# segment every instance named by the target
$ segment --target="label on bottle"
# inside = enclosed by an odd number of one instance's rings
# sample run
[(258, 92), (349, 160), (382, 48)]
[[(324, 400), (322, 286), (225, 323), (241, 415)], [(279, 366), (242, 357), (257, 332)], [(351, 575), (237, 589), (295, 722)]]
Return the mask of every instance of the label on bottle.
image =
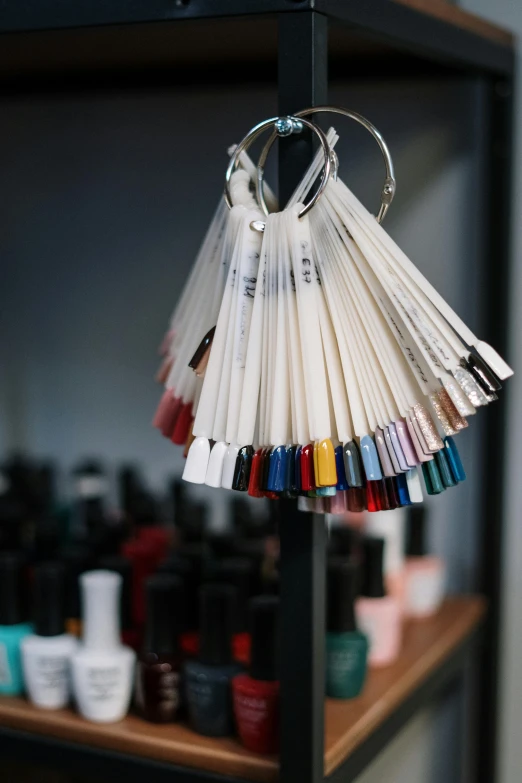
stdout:
[(110, 702), (119, 697), (119, 691), (121, 683), (122, 672), (118, 666), (111, 666), (103, 667), (88, 667), (86, 674), (86, 686), (88, 699), (94, 702)]
[(37, 658), (35, 662), (35, 686), (44, 691), (54, 691), (62, 689), (67, 682), (69, 661), (67, 656), (53, 655), (42, 655)]
[(11, 683), (11, 674), (8, 657), (7, 649), (6, 644), (0, 643), (0, 686), (9, 686)]

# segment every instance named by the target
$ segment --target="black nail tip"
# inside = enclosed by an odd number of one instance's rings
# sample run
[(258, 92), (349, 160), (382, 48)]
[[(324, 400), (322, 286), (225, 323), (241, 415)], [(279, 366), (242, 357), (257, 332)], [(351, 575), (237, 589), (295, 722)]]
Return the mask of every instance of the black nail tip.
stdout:
[(202, 359), (206, 351), (211, 344), (212, 343), (216, 327), (214, 325), (207, 333), (202, 340), (190, 361), (188, 365), (191, 369), (195, 370), (198, 366)]
[(247, 491), (248, 489), (251, 469), (254, 450), (252, 446), (245, 446), (240, 449), (236, 461), (232, 485), (232, 489), (236, 491)]
[(478, 354), (470, 353), (468, 360), (462, 362), (463, 366), (470, 372), (481, 387), (487, 394), (493, 394), (502, 389), (502, 385), (500, 381)]

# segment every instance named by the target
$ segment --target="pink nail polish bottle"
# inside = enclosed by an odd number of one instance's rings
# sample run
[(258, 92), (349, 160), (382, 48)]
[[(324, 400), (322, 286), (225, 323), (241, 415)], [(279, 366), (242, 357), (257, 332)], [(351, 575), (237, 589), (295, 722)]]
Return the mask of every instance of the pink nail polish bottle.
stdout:
[(381, 538), (366, 537), (363, 542), (363, 553), (364, 557), (361, 596), (356, 603), (356, 615), (360, 630), (368, 636), (370, 645), (369, 656), (369, 664), (371, 668), (384, 667), (393, 663), (399, 655), (402, 633), (402, 624), (401, 607), (399, 601), (386, 593), (383, 571), (383, 562), (385, 541)]
[(445, 596), (446, 572), (445, 565), (440, 558), (426, 554), (425, 537), (426, 509), (422, 506), (413, 506), (409, 511), (407, 530), (407, 538), (405, 574), (405, 599), (404, 608), (406, 617), (420, 619), (429, 617), (436, 613), (440, 607)]

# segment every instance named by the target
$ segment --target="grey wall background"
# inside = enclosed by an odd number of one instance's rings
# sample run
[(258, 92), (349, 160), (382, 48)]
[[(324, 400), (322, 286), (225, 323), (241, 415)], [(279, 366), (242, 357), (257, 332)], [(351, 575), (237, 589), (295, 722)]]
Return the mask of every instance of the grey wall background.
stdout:
[[(0, 336), (0, 451), (21, 447), (36, 455), (56, 458), (66, 472), (83, 455), (101, 455), (112, 469), (123, 459), (140, 460), (156, 487), (182, 464), (177, 450), (149, 426), (160, 392), (152, 380), (157, 362), (156, 349), (221, 191), (227, 146), (263, 117), (275, 114), (275, 94), (271, 88), (234, 89), (92, 94), (8, 101), (0, 106), (1, 235)], [(384, 133), (394, 156), (399, 190), (385, 227), (463, 317), (478, 332), (477, 283), (480, 270), (480, 123), (482, 102), (480, 90), (470, 83), (415, 81), (396, 85), (346, 85), (332, 90), (331, 99), (367, 115)], [(449, 783), (459, 780), (464, 703), (451, 694), (412, 724), (359, 782)], [(458, 440), (471, 480), (438, 499), (432, 514), (432, 548), (448, 560), (452, 590), (471, 590), (474, 584), (478, 427), (476, 421)], [(337, 123), (345, 141), (339, 148), (343, 177), (368, 206), (376, 209), (383, 173), (381, 157), (369, 136), (347, 123)]]

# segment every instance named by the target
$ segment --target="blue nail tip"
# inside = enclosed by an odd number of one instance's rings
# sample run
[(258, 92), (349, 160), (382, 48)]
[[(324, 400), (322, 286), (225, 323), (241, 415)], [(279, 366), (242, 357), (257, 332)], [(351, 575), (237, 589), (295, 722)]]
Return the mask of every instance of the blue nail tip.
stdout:
[(397, 475), (395, 479), (396, 483), (397, 490), (401, 506), (412, 505), (411, 500), (409, 494), (406, 475), (403, 473)]
[(444, 448), (435, 454), (435, 460), (443, 483), (446, 488), (448, 488), (456, 486), (458, 482), (454, 478), (447, 459)]
[(445, 452), (450, 469), (455, 480), (459, 483), (466, 479), (466, 474), (456, 445), (453, 438), (451, 436), (447, 436), (444, 441), (445, 447)]
[(337, 476), (338, 480), (335, 488), (339, 491), (344, 491), (349, 489), (349, 486), (346, 475), (344, 461), (343, 447), (344, 446), (340, 445), (335, 448), (335, 459)]
[(297, 447), (292, 445), (286, 448), (286, 466), (285, 487), (288, 492), (297, 493), (298, 489), (296, 482), (296, 457)]
[(364, 486), (364, 479), (360, 454), (359, 449), (355, 441), (353, 440), (343, 445), (343, 450), (345, 474), (349, 488), (360, 488)]
[(274, 492), (283, 492), (286, 488), (285, 484), (286, 478), (287, 458), (287, 454), (285, 446), (277, 446), (272, 451), (269, 458), (269, 469), (267, 485), (268, 490)]
[(373, 440), (369, 435), (365, 435), (361, 439), (360, 443), (361, 447), (361, 454), (367, 481), (368, 480), (382, 480), (382, 473), (376, 447)]

